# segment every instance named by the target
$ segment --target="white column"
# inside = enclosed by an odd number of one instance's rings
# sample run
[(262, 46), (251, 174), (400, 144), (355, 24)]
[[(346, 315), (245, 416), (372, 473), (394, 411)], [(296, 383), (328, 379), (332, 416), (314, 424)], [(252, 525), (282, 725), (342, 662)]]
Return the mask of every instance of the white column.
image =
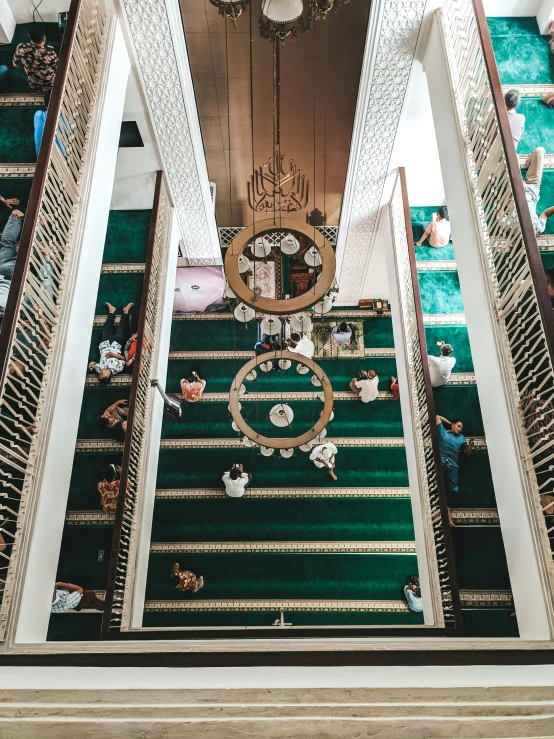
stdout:
[(554, 22), (554, 0), (541, 0), (539, 8), (537, 12), (537, 21), (540, 29), (540, 33), (544, 35), (548, 34), (548, 30), (553, 20)]
[(361, 75), (337, 244), (337, 274), (339, 282), (338, 305), (355, 305), (362, 295), (366, 267), (372, 252), (385, 183), (389, 170), (389, 164), (399, 123), (421, 24), (426, 4), (426, 0), (375, 0), (372, 5)]
[(496, 318), (488, 299), (488, 292), (481, 254), (481, 237), (471, 197), (463, 146), (438, 22), (435, 18), (425, 55), (424, 64), (427, 75), (445, 190), (454, 237), (453, 241), (467, 324), (498, 509), (520, 634), (523, 639), (551, 639), (551, 607), (543, 581), (540, 553), (532, 532), (533, 526), (526, 502), (525, 476), (515, 436), (517, 432), (513, 417), (513, 403), (510, 399), (510, 387), (504, 376), (505, 371), (497, 344)]
[(15, 640), (20, 643), (40, 642), (46, 639), (53, 588), (57, 569), (84, 387), (84, 378), (88, 358), (90, 334), (93, 322), (114, 177), (125, 94), (130, 67), (130, 62), (119, 23), (114, 20), (113, 35), (107, 46), (105, 66), (89, 148), (83, 188), (83, 201), (78, 219), (73, 279), (69, 277), (65, 289), (71, 291), (61, 323), (65, 323), (65, 337), (59, 336), (62, 355), (58, 358), (59, 376), (52, 378), (51, 397), (53, 401), (49, 432), (42, 458), (40, 493), (31, 541), (23, 575), (22, 593), (16, 628)]
[(0, 0), (0, 44), (10, 44), (15, 30), (16, 24), (15, 18), (9, 5), (7, 0)]

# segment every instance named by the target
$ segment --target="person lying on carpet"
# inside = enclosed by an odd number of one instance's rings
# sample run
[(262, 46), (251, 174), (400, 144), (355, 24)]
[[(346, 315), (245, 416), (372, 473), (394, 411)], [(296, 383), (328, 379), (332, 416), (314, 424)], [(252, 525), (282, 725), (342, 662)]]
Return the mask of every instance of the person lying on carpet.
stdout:
[(328, 473), (335, 482), (338, 476), (334, 473), (335, 463), (335, 456), (338, 451), (337, 447), (331, 442), (326, 442), (328, 443), (321, 444), (313, 449), (310, 455), (310, 459), (317, 468), (327, 468)]
[(108, 430), (111, 438), (120, 441), (124, 441), (125, 435), (127, 428), (128, 406), (128, 400), (124, 399), (117, 401), (106, 409), (102, 415), (97, 418), (97, 426), (103, 430)]
[(510, 89), (504, 96), (512, 137), (516, 151), (519, 142), (523, 134), (526, 119), (524, 115), (515, 111), (521, 100), (521, 95), (519, 91), (515, 89)]
[(250, 484), (252, 477), (251, 473), (245, 473), (242, 464), (234, 464), (231, 468), (223, 474), (222, 479), (225, 487), (225, 491), (228, 496), (234, 498), (243, 497), (245, 492), (246, 487)]
[(451, 238), (451, 232), (450, 223), (448, 220), (448, 211), (446, 206), (442, 206), (437, 213), (432, 213), (432, 221), (426, 228), (421, 238), (415, 245), (420, 247), (429, 236), (429, 247), (439, 248), (448, 244)]
[[(450, 510), (453, 499), (459, 492), (459, 456), (462, 451), (468, 457), (473, 449), (473, 440), (467, 441), (463, 435), (463, 422), (457, 418), (451, 422), (437, 414), (436, 419), (439, 435), (439, 442), (441, 462), (443, 470), (447, 498), (449, 523), (451, 527), (455, 527)], [(444, 424), (448, 425), (450, 429), (446, 429)]]
[(121, 319), (117, 329), (114, 325), (115, 321), (116, 308), (107, 301), (108, 314), (103, 329), (99, 346), (100, 358), (99, 362), (91, 361), (88, 366), (89, 371), (97, 372), (100, 385), (108, 385), (114, 375), (121, 373), (125, 367), (125, 357), (122, 353), (122, 349), (130, 333), (129, 329), (130, 319), (129, 311), (134, 304), (130, 302), (123, 310)]
[(431, 382), (432, 387), (436, 388), (446, 385), (451, 378), (451, 373), (456, 363), (456, 359), (452, 356), (453, 346), (441, 341), (436, 343), (440, 348), (440, 354), (438, 357), (433, 355), (428, 355), (428, 360)]
[[(102, 508), (105, 513), (112, 514), (116, 512), (120, 492), (121, 476), (122, 469), (120, 465), (110, 464), (104, 468), (102, 481), (97, 484), (97, 489), (100, 494)], [(128, 480), (127, 489), (131, 486)]]
[(554, 205), (548, 208), (537, 215), (537, 205), (540, 199), (540, 189), (543, 175), (545, 151), (544, 147), (537, 147), (530, 156), (524, 166), (527, 171), (526, 178), (523, 180), (524, 190), (529, 209), (534, 230), (537, 236), (543, 233), (546, 227), (547, 219), (554, 214)]
[(197, 402), (199, 401), (206, 386), (206, 381), (200, 378), (197, 372), (193, 371), (188, 377), (180, 380), (180, 382), (182, 393), (182, 398), (187, 402)]
[(180, 566), (177, 561), (173, 566), (171, 572), (171, 578), (174, 583), (176, 588), (183, 592), (188, 591), (195, 593), (199, 591), (204, 585), (204, 578), (201, 576), (198, 577), (189, 571), (180, 571)]
[(407, 579), (406, 584), (403, 589), (404, 596), (406, 600), (408, 607), (412, 612), (419, 613), (423, 612), (422, 600), (421, 596), (420, 581), (418, 575), (410, 575)]
[(85, 590), (80, 586), (69, 583), (60, 582), (56, 582), (51, 607), (51, 613), (62, 613), (71, 610), (81, 611), (83, 608), (103, 611), (105, 607), (105, 603), (103, 599), (98, 598), (93, 590)]
[(313, 358), (315, 351), (315, 344), (306, 336), (301, 337), (298, 333), (292, 332), (286, 343), (286, 348), (293, 353), (298, 353), (310, 359)]
[(351, 380), (348, 387), (354, 392), (363, 403), (368, 403), (374, 401), (378, 395), (378, 388), (379, 378), (374, 370), (367, 371), (363, 370), (358, 372), (356, 377)]
[(16, 244), (20, 234), (24, 215), (20, 210), (14, 210), (10, 216), (7, 223), (4, 227), (0, 241), (0, 317), (4, 315), (11, 286), (15, 266), (17, 249)]
[(352, 327), (347, 324), (346, 322), (342, 322), (339, 326), (335, 326), (332, 330), (331, 335), (332, 340), (334, 345), (338, 347), (341, 346), (346, 346), (350, 345), (351, 341), (352, 333)]

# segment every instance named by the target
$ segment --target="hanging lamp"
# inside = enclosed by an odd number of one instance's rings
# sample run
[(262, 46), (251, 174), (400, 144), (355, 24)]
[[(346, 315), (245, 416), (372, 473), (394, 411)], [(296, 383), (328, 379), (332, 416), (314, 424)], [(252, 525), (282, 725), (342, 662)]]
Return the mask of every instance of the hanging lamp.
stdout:
[(266, 316), (260, 320), (260, 329), (263, 334), (271, 336), (276, 335), (281, 331), (282, 323), (280, 319), (275, 316)]
[(293, 315), (289, 317), (288, 322), (291, 328), (291, 330), (300, 333), (306, 333), (312, 331), (312, 322), (310, 317), (306, 312), (302, 312)]
[(298, 252), (300, 247), (298, 239), (295, 238), (293, 234), (286, 234), (281, 240), (280, 244), (281, 252), (287, 255), (293, 255)]
[(294, 413), (291, 407), (286, 404), (279, 403), (271, 408), (269, 415), (269, 419), (275, 426), (280, 427), (290, 426), (294, 418)]
[(255, 258), (266, 258), (270, 254), (272, 246), (262, 237), (257, 237), (254, 242), (254, 243), (249, 246)]
[(217, 8), (220, 15), (231, 20), (235, 28), (237, 20), (247, 8), (250, 4), (251, 0), (210, 0), (210, 3)]
[(255, 318), (255, 313), (254, 309), (248, 306), (243, 303), (239, 303), (235, 308), (234, 313), (235, 318), (240, 322), (247, 323)]
[(333, 301), (327, 294), (323, 299), (314, 305), (314, 314), (317, 316), (321, 316), (327, 313), (332, 309), (333, 305)]

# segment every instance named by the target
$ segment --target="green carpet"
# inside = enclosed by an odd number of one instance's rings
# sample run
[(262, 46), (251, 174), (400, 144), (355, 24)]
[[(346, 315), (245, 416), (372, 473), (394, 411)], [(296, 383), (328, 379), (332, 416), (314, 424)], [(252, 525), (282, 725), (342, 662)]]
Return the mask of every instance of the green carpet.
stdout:
[[(105, 589), (112, 539), (112, 527), (65, 527), (63, 536), (57, 575), (58, 580), (77, 584), (86, 589)], [(100, 556), (104, 556), (102, 561), (98, 561)]]
[(248, 498), (248, 492), (243, 499), (203, 499), (179, 500), (161, 499), (156, 501), (151, 541), (161, 542), (166, 541), (248, 541), (255, 530), (257, 541), (373, 541), (384, 540), (413, 541), (415, 536), (413, 526), (410, 500), (405, 498)]
[[(280, 619), (280, 611), (250, 612), (239, 611), (235, 612), (207, 612), (195, 613), (159, 612), (146, 612), (143, 617), (143, 627), (167, 628), (172, 627), (216, 627), (220, 626), (268, 627), (273, 626), (276, 619)], [(399, 612), (350, 612), (346, 611), (332, 612), (297, 611), (285, 613), (285, 621), (296, 626), (324, 626), (328, 627), (337, 626), (408, 626), (421, 625), (423, 621), (422, 614), (413, 613), (409, 611)], [(280, 633), (276, 630), (276, 637)]]
[(0, 107), (0, 163), (31, 163), (36, 161), (34, 134), (34, 114), (38, 107), (12, 107)]
[[(179, 393), (180, 380), (193, 370), (197, 371), (202, 378), (207, 380), (206, 392), (228, 392), (235, 375), (242, 367), (246, 360), (239, 358), (222, 360), (204, 359), (197, 360), (189, 359), (169, 359), (166, 386), (168, 392)], [(379, 390), (389, 390), (390, 375), (396, 375), (396, 362), (394, 358), (358, 358), (356, 359), (341, 359), (317, 360), (318, 364), (327, 375), (334, 391), (347, 391), (349, 383), (355, 376), (357, 371), (363, 369), (375, 369), (379, 377)], [(278, 392), (282, 390), (288, 392), (299, 391), (310, 392), (321, 392), (310, 383), (311, 374), (301, 375), (292, 367), (287, 371), (275, 370), (266, 373), (260, 370), (255, 381), (246, 381), (247, 392)]]
[(151, 210), (111, 210), (110, 212), (103, 256), (103, 263), (145, 263), (151, 217)]
[(129, 399), (130, 387), (102, 386), (97, 384), (85, 389), (81, 413), (79, 421), (78, 438), (81, 439), (100, 438), (104, 437), (109, 438), (109, 430), (104, 431), (98, 428), (96, 424), (97, 417), (103, 413), (107, 407), (111, 405), (118, 400), (125, 398)]
[(453, 355), (456, 359), (456, 364), (453, 371), (456, 373), (461, 372), (473, 372), (474, 370), (469, 343), (467, 326), (443, 325), (425, 325), (425, 332), (428, 354), (438, 356), (439, 352), (437, 342), (442, 341), (449, 343), (454, 347)]
[(95, 641), (100, 640), (100, 632), (102, 616), (100, 612), (87, 611), (76, 615), (72, 614), (51, 614), (47, 636), (47, 641)]
[(165, 599), (178, 600), (192, 597), (176, 590), (169, 575), (173, 563), (178, 560), (182, 566), (205, 578), (205, 587), (194, 597), (196, 601), (212, 599), (318, 598), (333, 599), (399, 599), (400, 590), (409, 574), (417, 573), (417, 555), (391, 554), (294, 554), (272, 553), (257, 554), (245, 553), (226, 553), (177, 555), (173, 553), (150, 555), (146, 592), (146, 599)]
[(464, 311), (457, 271), (436, 271), (428, 272), (419, 270), (418, 275), (422, 306), (423, 312), (432, 314), (441, 313), (447, 314), (452, 313), (463, 313)]
[(140, 273), (132, 273), (123, 275), (117, 274), (103, 274), (100, 279), (99, 288), (95, 312), (97, 314), (107, 314), (106, 300), (115, 306), (119, 315), (123, 309), (129, 302), (133, 302), (137, 308), (139, 308), (144, 278), (144, 274)]
[(465, 635), (471, 638), (485, 638), (518, 637), (519, 633), (516, 617), (511, 615), (514, 609), (485, 608), (483, 609), (472, 608), (463, 610), (463, 616)]
[[(354, 401), (336, 401), (334, 405), (334, 419), (327, 425), (329, 437), (403, 437), (400, 403), (393, 401), (377, 401), (367, 404)], [(237, 433), (231, 428), (231, 418), (227, 402), (203, 402), (197, 403), (183, 403), (183, 414), (181, 419), (165, 418), (162, 433), (162, 438), (237, 438)], [(286, 401), (294, 413), (292, 427), (276, 428), (268, 419), (271, 409), (279, 400), (268, 401), (244, 402), (242, 406), (242, 415), (246, 422), (258, 433), (277, 438), (291, 438), (309, 430), (319, 418), (323, 407), (322, 402), (317, 398), (312, 401)]]
[[(100, 496), (96, 488), (97, 483), (102, 479), (102, 470), (109, 464), (121, 465), (121, 454), (83, 453), (79, 452), (75, 456), (72, 472), (67, 509), (72, 510), (101, 510)], [(99, 436), (103, 433), (98, 430)]]
[(496, 508), (496, 502), (488, 455), (485, 451), (475, 451), (468, 457), (461, 454), (459, 465), (459, 493), (454, 499), (454, 508)]
[(377, 447), (369, 449), (362, 447), (341, 447), (336, 458), (336, 472), (338, 479), (335, 483), (324, 470), (318, 469), (310, 462), (308, 453), (296, 451), (293, 457), (285, 460), (276, 454), (266, 459), (255, 449), (240, 448), (234, 449), (195, 449), (190, 451), (161, 449), (158, 469), (157, 488), (222, 488), (221, 475), (236, 462), (243, 463), (245, 470), (253, 475), (252, 485), (256, 487), (283, 488), (308, 487), (328, 488), (335, 487), (404, 487), (408, 485), (405, 451), (403, 447)]
[(517, 113), (521, 113), (526, 116), (526, 120), (524, 132), (517, 149), (518, 154), (530, 154), (536, 147), (541, 146), (545, 148), (547, 153), (554, 153), (554, 110), (548, 108), (541, 102), (541, 98), (534, 98), (522, 97), (521, 101), (517, 109)]
[(436, 412), (449, 420), (460, 419), (464, 422), (464, 435), (468, 438), (475, 435), (482, 436), (484, 432), (477, 389), (475, 385), (471, 386), (453, 385), (447, 385), (433, 390)]
[(459, 585), (460, 589), (509, 589), (510, 585), (501, 532), (499, 527), (457, 527), (451, 530)]
[[(0, 178), (0, 194), (5, 198), (17, 198), (20, 202), (17, 208), (24, 212), (26, 211), (27, 205), (32, 183), (32, 178)], [(11, 210), (4, 206), (0, 206), (0, 230), (3, 229), (10, 215)]]
[(552, 269), (554, 268), (554, 252), (541, 252), (541, 259), (545, 270)]
[(505, 85), (530, 84), (554, 84), (554, 58), (550, 53), (548, 45), (548, 36), (541, 36), (535, 17), (498, 17), (487, 19), (501, 82)]
[[(11, 44), (0, 44), (0, 64), (8, 66), (9, 73), (3, 84), (2, 92), (6, 93), (17, 92), (28, 92), (29, 90), (26, 76), (24, 71), (18, 68), (14, 68), (12, 63), (13, 57), (17, 44), (24, 42), (28, 42), (28, 31), (31, 24), (17, 24)], [(44, 25), (47, 38), (47, 45), (53, 46), (57, 53), (59, 53), (61, 38), (61, 34), (59, 29), (57, 23), (45, 23)], [(31, 123), (31, 140), (33, 135), (32, 132), (32, 120)]]

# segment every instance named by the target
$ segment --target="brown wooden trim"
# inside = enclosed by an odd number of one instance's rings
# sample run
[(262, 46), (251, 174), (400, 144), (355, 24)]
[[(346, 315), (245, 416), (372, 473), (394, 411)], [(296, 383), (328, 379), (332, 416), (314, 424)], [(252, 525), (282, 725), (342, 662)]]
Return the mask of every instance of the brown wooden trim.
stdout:
[(497, 66), (482, 0), (472, 0), (493, 102), (496, 112), (504, 151), (518, 215), (538, 306), (546, 337), (546, 343), (554, 367), (554, 314), (550, 297), (548, 293), (544, 270), (524, 191), (518, 157), (513, 142)]
[(16, 328), (18, 312), (32, 251), (33, 242), (52, 149), (54, 145), (63, 94), (69, 66), (69, 61), (75, 39), (77, 19), (82, 0), (72, 0), (60, 50), (59, 58), (42, 139), (26, 211), (9, 294), (0, 330), (0, 387), (3, 387), (8, 371), (8, 350), (11, 345)]
[(150, 225), (146, 258), (146, 267), (143, 282), (140, 309), (135, 361), (133, 369), (127, 424), (123, 454), (120, 487), (122, 493), (119, 497), (115, 518), (106, 589), (105, 600), (106, 604), (102, 620), (101, 633), (104, 638), (109, 635), (119, 551), (122, 529), (125, 498), (125, 492), (128, 484), (132, 437), (137, 399), (139, 378), (141, 367), (148, 298), (151, 277), (153, 256), (158, 219), (161, 189), (163, 178), (163, 171), (157, 171), (153, 206)]
[(0, 653), (0, 665), (6, 667), (12, 666), (147, 667), (164, 667), (169, 668), (192, 667), (302, 666), (399, 666), (444, 665), (449, 666), (554, 664), (554, 649), (477, 649), (429, 650), (419, 645), (409, 650), (382, 649), (376, 645), (370, 646), (364, 651), (313, 651), (235, 652), (165, 652), (101, 653), (85, 652), (67, 643), (68, 654), (24, 654)]
[(463, 635), (463, 620), (451, 533), (448, 517), (446, 493), (440, 454), (438, 430), (435, 421), (436, 413), (430, 375), (422, 308), (417, 271), (416, 259), (405, 171), (403, 167), (399, 170), (409, 257), (417, 325), (421, 350), (426, 396), (429, 418), (434, 461), (437, 472), (437, 483), (440, 502), (444, 544), (447, 554), (447, 558), (453, 607), (456, 625), (456, 631)]

